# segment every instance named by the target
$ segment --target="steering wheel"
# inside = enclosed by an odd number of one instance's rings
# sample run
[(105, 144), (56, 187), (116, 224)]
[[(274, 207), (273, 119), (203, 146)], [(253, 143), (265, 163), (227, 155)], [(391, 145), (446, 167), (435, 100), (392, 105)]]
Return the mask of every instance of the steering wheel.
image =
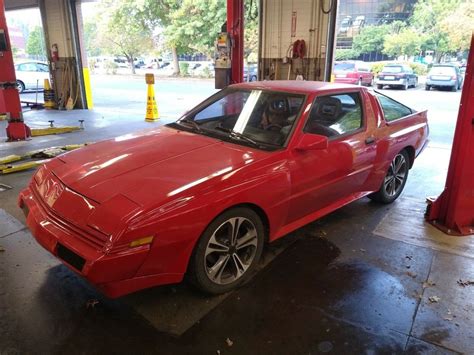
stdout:
[(268, 125), (265, 129), (266, 130), (275, 131), (279, 131), (284, 127), (278, 124), (272, 123)]

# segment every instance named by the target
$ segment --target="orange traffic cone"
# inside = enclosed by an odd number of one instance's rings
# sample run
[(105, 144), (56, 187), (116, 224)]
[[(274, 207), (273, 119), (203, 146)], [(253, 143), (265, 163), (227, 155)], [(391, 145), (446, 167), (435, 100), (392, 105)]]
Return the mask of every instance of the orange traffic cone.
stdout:
[(158, 120), (159, 116), (158, 107), (155, 99), (154, 86), (153, 84), (148, 84), (147, 95), (147, 108), (145, 120), (148, 122), (153, 122)]

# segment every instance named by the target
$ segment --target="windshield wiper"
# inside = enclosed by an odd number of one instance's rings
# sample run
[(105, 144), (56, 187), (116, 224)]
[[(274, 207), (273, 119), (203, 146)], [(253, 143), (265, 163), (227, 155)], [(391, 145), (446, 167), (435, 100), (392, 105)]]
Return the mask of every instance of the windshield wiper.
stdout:
[(187, 123), (197, 130), (197, 131), (201, 132), (202, 130), (198, 123), (197, 124), (194, 120), (187, 118), (183, 118), (181, 119), (176, 122), (180, 124), (181, 122), (186, 123)]
[(255, 146), (259, 147), (261, 146), (259, 143), (252, 139), (230, 128), (226, 128), (221, 126), (216, 126), (215, 129), (218, 130), (229, 133), (230, 137), (235, 138), (241, 139), (245, 141), (254, 145)]

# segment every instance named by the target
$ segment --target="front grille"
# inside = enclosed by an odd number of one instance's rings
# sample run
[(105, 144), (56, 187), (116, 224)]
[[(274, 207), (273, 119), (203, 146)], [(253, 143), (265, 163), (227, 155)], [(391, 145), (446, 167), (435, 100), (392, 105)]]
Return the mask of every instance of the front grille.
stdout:
[(72, 266), (79, 271), (82, 271), (83, 268), (86, 260), (71, 250), (62, 245), (58, 243), (57, 246), (57, 253), (58, 257), (66, 262), (70, 265)]
[(92, 232), (86, 231), (79, 227), (70, 223), (63, 218), (56, 214), (45, 202), (41, 197), (36, 189), (37, 188), (32, 188), (35, 199), (39, 204), (41, 208), (48, 217), (53, 224), (70, 234), (71, 231), (80, 238), (91, 246), (98, 250), (103, 250), (108, 239), (106, 235), (99, 234), (99, 232), (94, 233)]

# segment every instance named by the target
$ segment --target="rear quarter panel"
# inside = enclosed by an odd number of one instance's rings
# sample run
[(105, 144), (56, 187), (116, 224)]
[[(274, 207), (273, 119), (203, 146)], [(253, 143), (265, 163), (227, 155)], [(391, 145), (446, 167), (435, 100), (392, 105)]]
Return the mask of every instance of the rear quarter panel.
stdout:
[(395, 155), (404, 149), (408, 150), (412, 164), (415, 158), (423, 149), (427, 145), (429, 130), (427, 116), (427, 111), (414, 112), (412, 114), (390, 122), (385, 121), (384, 114), (377, 98), (370, 93), (368, 97), (374, 110), (377, 123), (377, 128), (375, 132), (375, 136), (377, 143), (377, 148), (376, 161), (374, 171), (374, 179), (371, 179), (375, 185), (370, 188), (376, 192), (380, 186), (389, 166)]

